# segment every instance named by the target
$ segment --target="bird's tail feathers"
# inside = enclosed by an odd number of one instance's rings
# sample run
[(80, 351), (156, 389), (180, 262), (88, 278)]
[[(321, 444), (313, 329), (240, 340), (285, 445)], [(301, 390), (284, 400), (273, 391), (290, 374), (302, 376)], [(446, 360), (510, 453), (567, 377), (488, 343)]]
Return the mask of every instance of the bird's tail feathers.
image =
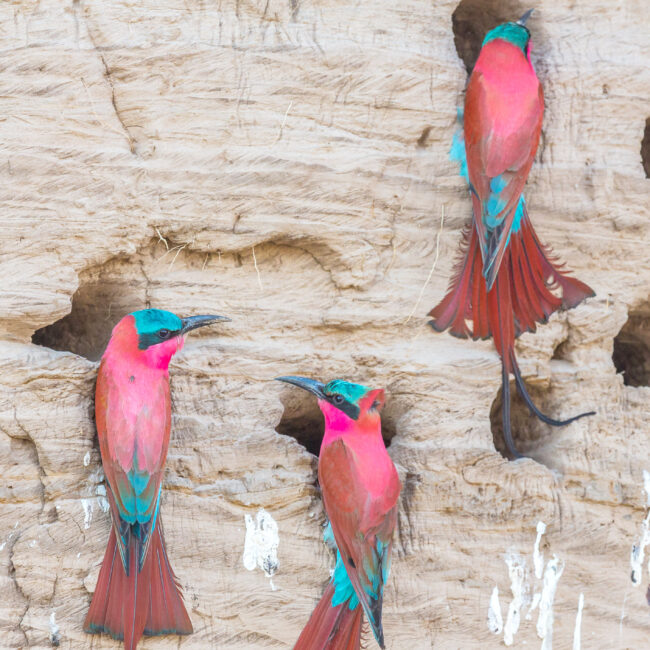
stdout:
[(130, 536), (128, 549), (129, 559), (129, 576), (126, 573), (118, 551), (115, 530), (111, 528), (109, 540), (90, 608), (84, 624), (84, 631), (91, 633), (105, 633), (123, 642), (126, 650), (135, 650), (142, 635), (187, 634), (192, 633), (192, 625), (184, 605), (179, 587), (168, 560), (165, 548), (161, 521), (159, 520), (152, 534), (148, 551), (141, 570), (137, 570), (138, 563), (139, 541), (136, 536)]
[(562, 426), (594, 412), (583, 413), (566, 420), (556, 420), (542, 413), (532, 401), (527, 391), (517, 364), (514, 347), (515, 338), (525, 331), (534, 332), (538, 323), (545, 323), (555, 310), (572, 308), (586, 298), (595, 295), (590, 287), (573, 277), (552, 258), (549, 251), (540, 243), (529, 219), (525, 207), (518, 231), (511, 233), (510, 241), (492, 288), (488, 292), (482, 272), (482, 261), (476, 229), (472, 227), (465, 232), (462, 246), (465, 250), (445, 297), (430, 313), (432, 327), (438, 331), (449, 329), (451, 334), (464, 338), (482, 339), (493, 337), (495, 346), (502, 360), (503, 429), (505, 442), (510, 452), (516, 457), (520, 456), (514, 445), (510, 422), (510, 374), (514, 375), (518, 391), (533, 414), (546, 423), (555, 426)]
[(529, 219), (525, 207), (519, 230), (511, 234), (510, 242), (500, 267), (497, 279), (488, 293), (482, 273), (482, 261), (476, 229), (472, 226), (465, 231), (461, 247), (461, 257), (445, 297), (430, 313), (432, 327), (438, 331), (449, 329), (451, 334), (463, 338), (484, 339), (494, 336), (496, 347), (511, 372), (509, 351), (513, 348), (515, 338), (525, 331), (535, 332), (537, 323), (545, 323), (555, 310), (572, 308), (594, 293), (590, 287), (573, 277), (552, 258), (549, 251), (540, 243)]
[(363, 609), (358, 603), (354, 609), (350, 609), (348, 600), (333, 608), (332, 603), (336, 588), (333, 582), (330, 582), (302, 632), (293, 650), (361, 650), (362, 646), (363, 618)]

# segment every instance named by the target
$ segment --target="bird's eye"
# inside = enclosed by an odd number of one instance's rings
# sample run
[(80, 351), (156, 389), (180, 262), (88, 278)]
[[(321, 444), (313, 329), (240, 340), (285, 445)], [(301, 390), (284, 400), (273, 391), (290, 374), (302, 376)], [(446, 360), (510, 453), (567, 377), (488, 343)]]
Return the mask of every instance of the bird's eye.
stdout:
[(343, 403), (344, 401), (344, 397), (340, 394), (335, 394), (333, 398), (334, 402), (334, 403), (339, 405)]
[(158, 333), (157, 332), (159, 338), (163, 339), (163, 340), (168, 338), (170, 334), (170, 332), (168, 329), (163, 329), (159, 330)]

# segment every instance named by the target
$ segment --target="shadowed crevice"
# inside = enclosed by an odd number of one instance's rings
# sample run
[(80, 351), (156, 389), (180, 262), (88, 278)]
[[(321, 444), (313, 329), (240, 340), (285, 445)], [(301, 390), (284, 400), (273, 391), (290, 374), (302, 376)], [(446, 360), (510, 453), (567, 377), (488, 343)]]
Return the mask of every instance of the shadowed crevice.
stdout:
[(650, 117), (646, 119), (643, 139), (641, 145), (641, 156), (643, 167), (645, 172), (646, 178), (650, 178)]
[(139, 265), (130, 264), (127, 259), (118, 258), (82, 272), (79, 279), (79, 286), (72, 298), (72, 307), (70, 313), (61, 319), (36, 331), (32, 337), (32, 343), (60, 351), (69, 351), (93, 361), (99, 360), (110, 337), (114, 325), (127, 313), (148, 306), (147, 293), (147, 280)]
[(276, 429), (279, 434), (289, 436), (295, 439), (312, 455), (318, 456), (322, 439), (324, 434), (324, 420), (316, 399), (311, 395), (299, 389), (293, 390), (284, 390), (281, 397), (284, 408), (281, 420)]
[(555, 348), (552, 355), (551, 360), (560, 360), (569, 361), (569, 352), (570, 348), (568, 339), (563, 339)]
[(650, 386), (650, 302), (629, 312), (628, 319), (614, 340), (613, 351), (613, 362), (618, 373), (622, 373), (624, 384), (635, 387), (644, 386)]
[[(544, 460), (546, 447), (551, 441), (553, 436), (557, 429), (542, 422), (532, 415), (526, 404), (517, 391), (516, 383), (513, 378), (510, 383), (511, 403), (511, 426), (514, 445), (520, 453), (541, 463), (546, 464)], [(502, 410), (502, 388), (498, 389), (497, 395), (491, 407), (490, 414), (491, 429), (495, 448), (506, 460), (514, 460), (506, 446), (503, 433)], [(549, 396), (548, 388), (539, 388), (526, 382), (526, 387), (533, 401), (546, 412), (553, 412), (552, 408), (546, 407)]]

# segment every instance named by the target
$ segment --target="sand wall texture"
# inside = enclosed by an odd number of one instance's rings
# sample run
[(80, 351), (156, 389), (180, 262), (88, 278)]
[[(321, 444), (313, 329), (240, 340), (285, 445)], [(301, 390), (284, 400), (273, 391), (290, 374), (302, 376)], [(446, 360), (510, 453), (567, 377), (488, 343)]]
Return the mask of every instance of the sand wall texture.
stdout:
[(430, 331), (425, 314), (444, 294), (470, 207), (467, 191), (448, 155), (467, 76), (486, 28), (521, 15), (530, 5), (521, 2), (241, 0), (15, 0), (0, 6), (0, 648), (119, 648), (117, 642), (81, 631), (109, 533), (109, 517), (93, 418), (93, 392), (98, 359), (115, 322), (128, 311), (151, 305), (181, 314), (226, 313), (233, 322), (193, 334), (172, 367), (174, 421), (161, 509), (169, 549), (196, 631), (192, 637), (148, 639), (142, 648), (291, 648), (322, 591), (334, 559), (321, 540), (325, 517), (316, 484), (316, 457), (322, 426), (316, 404), (296, 389), (271, 381), (280, 374), (346, 378), (388, 390), (383, 429), (403, 484), (392, 572), (385, 595), (386, 647), (398, 650), (522, 647), (612, 649), (650, 647), (647, 553), (650, 536), (650, 339), (649, 103), (650, 17), (644, 0), (540, 0), (529, 23), (547, 104), (542, 139), (525, 194), (537, 233), (598, 295), (520, 339), (517, 350), (527, 385), (540, 406), (557, 417), (595, 408), (599, 414), (558, 430), (531, 420), (520, 401), (512, 402), (516, 441), (531, 459), (506, 460), (497, 416), (501, 366), (490, 341), (470, 342)]

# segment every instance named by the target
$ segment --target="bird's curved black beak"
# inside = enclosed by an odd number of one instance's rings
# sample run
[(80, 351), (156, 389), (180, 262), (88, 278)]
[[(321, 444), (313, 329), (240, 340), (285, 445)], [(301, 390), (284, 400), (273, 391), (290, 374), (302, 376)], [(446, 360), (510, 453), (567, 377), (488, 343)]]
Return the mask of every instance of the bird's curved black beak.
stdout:
[(525, 12), (517, 22), (518, 25), (525, 26), (526, 23), (534, 11), (534, 7)]
[(181, 318), (182, 327), (180, 333), (182, 336), (192, 330), (218, 322), (228, 322), (232, 320), (228, 317), (215, 315), (199, 315), (183, 318)]
[(325, 385), (321, 382), (312, 379), (296, 376), (284, 376), (275, 378), (276, 380), (295, 385), (315, 395), (320, 399), (328, 399), (324, 391)]

